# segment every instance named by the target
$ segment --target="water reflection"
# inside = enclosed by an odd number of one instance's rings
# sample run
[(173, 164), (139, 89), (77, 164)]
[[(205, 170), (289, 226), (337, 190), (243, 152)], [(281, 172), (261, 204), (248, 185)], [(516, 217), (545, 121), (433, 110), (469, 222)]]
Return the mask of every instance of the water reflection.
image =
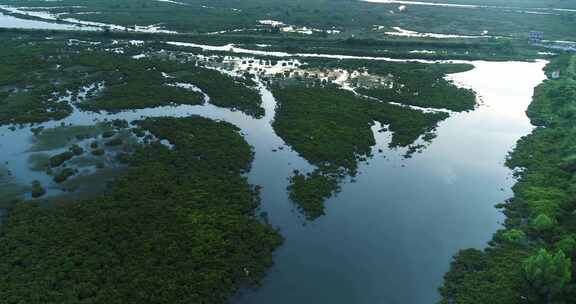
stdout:
[[(438, 297), (436, 289), (440, 284), (451, 257), (460, 249), (470, 247), (482, 248), (497, 228), (503, 216), (492, 206), (510, 197), (513, 181), (503, 163), (506, 154), (520, 137), (529, 133), (532, 127), (524, 113), (531, 99), (533, 88), (545, 78), (543, 71), (544, 62), (529, 63), (475, 62), (475, 70), (451, 76), (454, 80), (474, 88), (482, 97), (484, 105), (472, 112), (455, 114), (439, 125), (437, 137), (426, 150), (410, 159), (403, 159), (397, 151), (387, 150), (359, 168), (361, 173), (356, 182), (343, 184), (341, 194), (326, 203), (327, 215), (306, 226), (289, 215), (289, 202), (279, 193), (265, 189), (273, 189), (267, 171), (253, 172), (253, 181), (264, 185), (264, 206), (272, 223), (279, 225), (287, 240), (285, 244), (276, 254), (275, 264), (260, 290), (239, 295), (238, 303), (384, 303), (388, 304), (433, 303)], [(389, 134), (376, 133), (378, 146), (385, 146), (389, 139)]]
[[(483, 105), (474, 111), (466, 113), (455, 113), (440, 125), (437, 131), (438, 136), (424, 152), (409, 159), (402, 158), (403, 150), (387, 149), (391, 134), (376, 132), (381, 126), (372, 127), (378, 143), (374, 148), (374, 158), (360, 165), (358, 178), (342, 184), (342, 193), (326, 202), (327, 215), (310, 224), (299, 217), (288, 197), (286, 186), (293, 169), (310, 170), (309, 164), (289, 148), (276, 149), (286, 143), (274, 133), (270, 123), (274, 117), (276, 102), (269, 90), (260, 85), (266, 116), (260, 119), (255, 119), (240, 112), (216, 107), (212, 105), (164, 107), (111, 114), (76, 111), (63, 121), (43, 123), (46, 128), (62, 124), (87, 125), (107, 119), (125, 119), (130, 121), (144, 117), (169, 116), (183, 117), (194, 114), (230, 122), (240, 127), (248, 142), (255, 148), (255, 159), (249, 177), (250, 182), (262, 186), (262, 210), (267, 212), (270, 222), (280, 228), (287, 241), (276, 253), (275, 264), (259, 290), (238, 295), (237, 303), (388, 303), (432, 303), (437, 297), (436, 290), (453, 254), (465, 247), (483, 247), (497, 228), (502, 217), (493, 206), (509, 197), (513, 181), (503, 163), (506, 154), (520, 137), (529, 133), (532, 127), (524, 113), (531, 99), (533, 88), (545, 78), (543, 71), (544, 61), (532, 62), (473, 62), (475, 70), (449, 76), (452, 80), (474, 89), (482, 97)], [(18, 181), (26, 184), (45, 175), (29, 171), (26, 155), (32, 134), (28, 128), (12, 131), (5, 127), (0, 127), (0, 159), (7, 161), (7, 167), (15, 174)]]

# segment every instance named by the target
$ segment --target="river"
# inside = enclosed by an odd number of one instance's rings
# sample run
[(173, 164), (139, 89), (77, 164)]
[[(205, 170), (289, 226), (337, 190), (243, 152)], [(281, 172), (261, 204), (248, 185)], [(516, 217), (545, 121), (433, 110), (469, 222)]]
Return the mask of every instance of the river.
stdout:
[[(433, 303), (438, 297), (437, 289), (452, 257), (458, 250), (469, 247), (483, 248), (504, 217), (493, 206), (510, 197), (513, 183), (510, 170), (503, 165), (505, 157), (520, 137), (533, 130), (524, 112), (530, 102), (534, 87), (545, 79), (543, 69), (545, 62), (480, 62), (471, 62), (476, 68), (467, 72), (450, 75), (453, 80), (475, 90), (481, 99), (481, 105), (473, 111), (453, 114), (439, 125), (436, 138), (424, 152), (407, 159), (402, 157), (404, 150), (386, 148), (391, 134), (374, 132), (377, 139), (373, 158), (359, 167), (360, 176), (343, 183), (341, 192), (326, 202), (326, 215), (313, 222), (304, 220), (287, 196), (288, 178), (294, 169), (307, 171), (311, 169), (309, 164), (288, 147), (277, 149), (286, 145), (274, 132), (270, 123), (274, 117), (276, 100), (264, 86), (259, 86), (267, 115), (260, 119), (211, 105), (164, 107), (111, 114), (75, 111), (71, 116), (61, 121), (41, 124), (47, 127), (56, 126), (63, 122), (89, 126), (96, 121), (118, 118), (130, 120), (155, 116), (186, 116), (192, 114), (228, 121), (240, 127), (248, 142), (254, 147), (255, 159), (249, 175), (250, 182), (262, 186), (262, 210), (267, 212), (270, 223), (279, 228), (287, 241), (275, 254), (275, 264), (257, 291), (244, 291), (233, 301), (239, 304), (258, 303), (305, 303), (416, 304)], [(28, 168), (32, 134), (28, 128), (13, 130), (0, 126), (0, 157), (19, 183), (28, 184), (36, 178), (50, 185), (49, 178)], [(52, 183), (49, 190), (56, 194), (59, 188)]]
[[(520, 137), (529, 134), (532, 128), (524, 112), (530, 102), (534, 87), (546, 78), (542, 70), (546, 63), (496, 62), (475, 62), (476, 69), (451, 76), (454, 80), (474, 88), (481, 97), (484, 104), (473, 112), (454, 114), (439, 125), (437, 137), (426, 150), (410, 159), (402, 159), (400, 151), (386, 150), (382, 155), (375, 152), (376, 157), (360, 167), (361, 174), (354, 183), (345, 183), (340, 194), (326, 202), (327, 214), (311, 224), (297, 218), (283, 188), (288, 184), (283, 175), (286, 171), (278, 161), (272, 162), (258, 154), (250, 177), (252, 182), (263, 186), (263, 202), (271, 223), (280, 227), (287, 241), (276, 253), (275, 264), (259, 290), (241, 295), (236, 303), (291, 303), (355, 303), (416, 304), (433, 303), (438, 297), (437, 290), (448, 267), (451, 258), (458, 250), (470, 247), (483, 248), (504, 218), (494, 206), (510, 197), (513, 183), (510, 170), (503, 165), (505, 157)], [(385, 146), (389, 140), (389, 134), (377, 133), (378, 146)]]

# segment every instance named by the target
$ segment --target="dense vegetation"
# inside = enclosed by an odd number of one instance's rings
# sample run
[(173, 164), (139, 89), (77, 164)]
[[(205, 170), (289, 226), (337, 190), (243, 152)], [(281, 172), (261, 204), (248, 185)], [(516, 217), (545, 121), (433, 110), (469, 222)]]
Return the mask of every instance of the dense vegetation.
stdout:
[(426, 73), (421, 71), (415, 70), (413, 75), (395, 74), (393, 87), (387, 88), (379, 88), (361, 89), (357, 91), (362, 94), (384, 100), (396, 102), (423, 107), (442, 108), (457, 111), (461, 111), (472, 110), (476, 104), (475, 95), (472, 90), (457, 87), (452, 83), (444, 79), (444, 74), (440, 73)]
[[(126, 109), (144, 108), (169, 104), (203, 104), (203, 97), (200, 93), (184, 88), (179, 87), (177, 83), (187, 83), (195, 85), (210, 97), (210, 102), (218, 106), (240, 110), (250, 115), (258, 117), (264, 115), (264, 110), (261, 106), (261, 97), (256, 89), (249, 87), (251, 83), (247, 80), (226, 75), (214, 70), (198, 67), (191, 64), (181, 63), (163, 59), (126, 60), (125, 56), (95, 56), (90, 54), (79, 60), (79, 64), (86, 66), (94, 65), (99, 72), (107, 71), (112, 77), (105, 81), (107, 87), (100, 96), (86, 101), (81, 104), (81, 108), (92, 110), (103, 110), (112, 111)], [(108, 57), (114, 57), (110, 61)]]
[(167, 140), (174, 145), (172, 149), (155, 141), (142, 147), (129, 159), (132, 169), (114, 182), (109, 194), (90, 201), (76, 202), (55, 201), (50, 209), (32, 202), (20, 203), (14, 208), (3, 228), (0, 241), (0, 295), (4, 303), (225, 303), (236, 289), (247, 284), (257, 284), (267, 267), (272, 263), (271, 253), (282, 241), (277, 232), (257, 219), (254, 214), (259, 202), (258, 193), (242, 175), (249, 167), (254, 154), (233, 125), (198, 117), (181, 118), (162, 118), (140, 121), (139, 125), (161, 139)]
[[(147, 47), (138, 47), (126, 42), (113, 42), (104, 35), (95, 42), (60, 38), (45, 42), (39, 37), (31, 39), (41, 53), (49, 47), (55, 55), (43, 54), (37, 66), (43, 74), (48, 67), (58, 72), (30, 82), (36, 86), (51, 83), (51, 92), (60, 96), (70, 95), (70, 101), (76, 103), (80, 109), (95, 111), (103, 110), (113, 112), (130, 109), (146, 108), (176, 103), (197, 104), (204, 102), (200, 93), (178, 85), (191, 83), (208, 95), (210, 102), (216, 105), (240, 110), (255, 117), (262, 117), (265, 111), (261, 106), (261, 97), (255, 87), (255, 82), (245, 77), (233, 77), (214, 70), (203, 68), (183, 54), (175, 55), (164, 52), (150, 52), (150, 47), (155, 47), (154, 41)], [(407, 146), (423, 134), (428, 133), (439, 120), (445, 118), (446, 114), (426, 114), (405, 108), (356, 97), (349, 92), (333, 89), (319, 89), (308, 95), (297, 95), (307, 91), (286, 91), (283, 95), (278, 91), (281, 107), (275, 127), (304, 156), (320, 169), (314, 176), (295, 176), (292, 181), (291, 194), (293, 199), (300, 202), (308, 201), (307, 206), (319, 205), (337, 189), (337, 180), (349, 174), (355, 174), (358, 160), (368, 157), (374, 140), (370, 126), (375, 120), (387, 125), (394, 134), (391, 146)], [(371, 74), (383, 77), (392, 75), (394, 83), (403, 87), (404, 91), (392, 90), (379, 97), (386, 100), (431, 107), (470, 108), (469, 104), (457, 98), (443, 98), (447, 96), (461, 96), (471, 92), (459, 89), (444, 80), (443, 74), (470, 69), (469, 65), (429, 65), (417, 63), (394, 63), (382, 62), (370, 63), (364, 60), (342, 62), (333, 60), (314, 59), (305, 68), (316, 69), (332, 69), (340, 67), (348, 69), (367, 69)], [(122, 144), (122, 139), (116, 138), (101, 143), (97, 148), (89, 149), (86, 158), (104, 156), (106, 148)], [(55, 180), (62, 181), (76, 173), (72, 170), (57, 169), (53, 171)], [(52, 167), (56, 168), (74, 156), (67, 153), (52, 157)], [(295, 98), (303, 100), (320, 98), (321, 102), (301, 105), (292, 101), (282, 103), (282, 99)], [(317, 139), (300, 141), (299, 136), (311, 131)], [(378, 88), (363, 88), (362, 94), (377, 96)], [(406, 98), (415, 96), (413, 91), (422, 91), (421, 100)], [(149, 52), (145, 58), (136, 60), (130, 56)], [(13, 48), (22, 47), (23, 41), (9, 40), (14, 44)], [(78, 132), (97, 133), (101, 131), (78, 128)], [(321, 187), (311, 187), (310, 184), (327, 184), (320, 192)], [(10, 82), (15, 83), (18, 74), (14, 72)], [(285, 119), (290, 111), (293, 117), (303, 117), (296, 119)], [(338, 125), (342, 128), (332, 128), (324, 123)], [(91, 46), (80, 51), (83, 44)], [(294, 128), (290, 123), (303, 124)], [(69, 41), (77, 41), (77, 47)], [(67, 46), (63, 46), (63, 41), (68, 41)], [(315, 212), (315, 217), (322, 212)]]
[[(182, 4), (149, 0), (127, 0), (120, 2), (113, 0), (95, 0), (91, 1), (67, 0), (52, 2), (37, 0), (27, 0), (26, 5), (33, 7), (41, 7), (52, 6), (52, 13), (59, 13), (61, 18), (69, 17), (92, 21), (123, 25), (130, 27), (135, 25), (165, 24), (169, 29), (184, 32), (210, 32), (239, 29), (253, 30), (262, 28), (256, 21), (263, 19), (277, 20), (290, 24), (323, 30), (337, 29), (345, 31), (337, 36), (374, 35), (372, 29), (374, 25), (399, 26), (422, 32), (479, 35), (485, 30), (494, 35), (525, 37), (530, 30), (537, 29), (543, 30), (551, 39), (576, 40), (572, 29), (576, 27), (574, 12), (566, 11), (543, 11), (545, 14), (534, 14), (525, 9), (484, 9), (450, 8), (430, 6), (408, 5), (408, 10), (398, 11), (399, 4), (379, 4), (353, 0), (295, 0), (291, 1), (269, 0), (242, 1), (238, 0), (207, 1), (201, 0), (188, 0), (174, 1)], [(545, 0), (518, 1), (492, 0), (490, 4), (505, 6), (575, 8), (569, 1), (556, 1), (552, 2)], [(18, 6), (22, 5), (22, 0), (2, 0), (0, 3)], [(77, 14), (96, 11), (101, 14)], [(326, 36), (326, 32), (317, 32), (317, 36)], [(298, 35), (290, 32), (285, 35)]]
[(442, 108), (457, 111), (463, 111), (472, 110), (476, 104), (476, 96), (472, 90), (458, 87), (453, 83), (445, 79), (446, 74), (464, 72), (474, 67), (467, 64), (426, 64), (414, 62), (396, 63), (381, 61), (351, 60), (344, 62), (337, 62), (325, 60), (314, 60), (307, 66), (312, 67), (358, 69), (367, 71), (371, 74), (387, 77), (390, 85), (363, 86), (360, 82), (356, 91), (364, 95), (377, 98), (384, 101), (393, 102), (429, 108)]
[(528, 109), (528, 113), (534, 125), (546, 127), (566, 125), (573, 126), (576, 122), (576, 103), (573, 102), (576, 100), (576, 57), (564, 54), (554, 60), (546, 69), (549, 75), (558, 70), (562, 77), (563, 81), (551, 81), (545, 86), (541, 86), (536, 89), (534, 101)]
[[(291, 196), (307, 214), (308, 218), (315, 218), (323, 214), (323, 200), (335, 191), (337, 184), (334, 180), (347, 174), (355, 174), (359, 160), (366, 159), (371, 153), (371, 147), (376, 144), (371, 127), (376, 121), (388, 126), (393, 133), (390, 147), (408, 146), (421, 136), (434, 130), (437, 122), (447, 117), (446, 113), (428, 113), (359, 97), (348, 91), (329, 87), (308, 88), (300, 86), (290, 86), (285, 88), (275, 87), (273, 93), (279, 104), (273, 126), (278, 135), (282, 138), (307, 160), (318, 167), (319, 171), (306, 178), (300, 175), (292, 177)], [(305, 187), (304, 182), (313, 184)]]
[(257, 35), (253, 32), (251, 36), (241, 35), (225, 35), (214, 37), (195, 37), (194, 40), (207, 41), (227, 40), (235, 39), (248, 45), (252, 41), (256, 40), (272, 44), (267, 50), (283, 51), (297, 53), (346, 54), (360, 56), (377, 56), (393, 58), (442, 60), (456, 59), (467, 60), (489, 59), (494, 60), (511, 60), (515, 58), (537, 58), (536, 52), (528, 49), (526, 41), (517, 39), (495, 39), (491, 38), (473, 39), (457, 38), (443, 39), (420, 37), (400, 37), (387, 35), (383, 32), (377, 35), (378, 31), (366, 31), (347, 38), (322, 39), (317, 37), (289, 37), (270, 35)]
[[(52, 201), (49, 208), (37, 203), (17, 203), (0, 235), (0, 297), (7, 303), (223, 303), (241, 286), (257, 283), (271, 262), (271, 251), (282, 242), (277, 232), (255, 218), (259, 195), (243, 176), (254, 156), (234, 126), (194, 117), (183, 119), (162, 118), (140, 121), (135, 133), (149, 132), (173, 144), (173, 149), (154, 140), (131, 155), (120, 155), (131, 167), (102, 197), (80, 202)], [(178, 40), (244, 44), (252, 47), (266, 42), (274, 45), (267, 50), (336, 54), (374, 55), (407, 58), (527, 58), (537, 53), (516, 41), (505, 39), (454, 40), (391, 38), (383, 33), (398, 25), (414, 30), (478, 35), (481, 31), (524, 38), (530, 29), (545, 30), (546, 38), (573, 39), (576, 20), (573, 12), (557, 12), (561, 16), (528, 14), (517, 10), (475, 10), (412, 6), (400, 14), (397, 5), (384, 5), (342, 0), (254, 1), (223, 0), (205, 5), (204, 1), (182, 0), (186, 5), (150, 0), (98, 0), (81, 2), (70, 0), (51, 2), (30, 0), (25, 5), (36, 6), (56, 5), (51, 11), (66, 17), (80, 17), (76, 13), (97, 11), (103, 13), (81, 15), (83, 19), (128, 25), (164, 22), (170, 29), (204, 32), (244, 28), (251, 30), (237, 35), (180, 35)], [(576, 57), (563, 55), (548, 66), (548, 71), (561, 70), (561, 79), (548, 81), (537, 89), (529, 114), (534, 124), (542, 127), (521, 141), (506, 163), (520, 170), (514, 198), (502, 206), (508, 218), (505, 229), (497, 233), (487, 250), (464, 249), (455, 259), (441, 291), (444, 303), (568, 303), (576, 297), (573, 263), (576, 259), (576, 222), (574, 218), (574, 175), (576, 171), (576, 106)], [(39, 122), (64, 118), (73, 111), (69, 101), (60, 98), (72, 92), (71, 100), (84, 110), (112, 112), (174, 104), (202, 104), (202, 94), (176, 86), (179, 81), (195, 85), (210, 97), (211, 103), (261, 117), (264, 113), (254, 81), (155, 56), (137, 60), (130, 57), (149, 51), (143, 48), (136, 53), (124, 44), (117, 53), (111, 39), (152, 38), (143, 34), (115, 33), (48, 33), (35, 34), (24, 31), (6, 35), (0, 30), (0, 124)], [(380, 62), (311, 60), (310, 68), (365, 68), (372, 74), (392, 77), (392, 88), (362, 87), (357, 92), (381, 99), (382, 103), (331, 87), (274, 87), (279, 106), (274, 126), (276, 133), (318, 169), (306, 175), (296, 171), (290, 181), (290, 196), (311, 220), (325, 213), (323, 202), (337, 191), (343, 177), (356, 174), (358, 162), (369, 158), (375, 141), (371, 128), (377, 121), (393, 132), (391, 147), (405, 147), (432, 134), (434, 126), (448, 114), (422, 112), (392, 105), (386, 101), (459, 111), (474, 109), (474, 94), (443, 79), (446, 73), (468, 70), (466, 65), (395, 64)], [(52, 165), (54, 181), (63, 182), (78, 172), (70, 164), (80, 154), (99, 158), (125, 141), (115, 133), (76, 128), (66, 134), (65, 146), (72, 142), (69, 137), (102, 135), (103, 140), (43, 158), (43, 170)], [(41, 184), (20, 185), (0, 166), (0, 200), (12, 200), (27, 191), (40, 198), (46, 191)], [(343, 31), (340, 35), (319, 31), (307, 37), (257, 25), (258, 19), (274, 19), (302, 26)], [(75, 46), (66, 42), (71, 37), (94, 39), (96, 44)], [(53, 138), (43, 143), (41, 130), (34, 148), (41, 151), (58, 140)], [(156, 44), (169, 49), (164, 42), (175, 37), (156, 35)], [(79, 98), (81, 89), (93, 84), (104, 84)], [(432, 50), (435, 54), (407, 53), (412, 50)], [(4, 4), (22, 5), (22, 1), (0, 0)], [(374, 25), (384, 25), (383, 30), (372, 30)], [(529, 0), (537, 7), (543, 1)]]
[(342, 176), (337, 172), (327, 173), (320, 170), (316, 170), (311, 173), (306, 175), (298, 172), (294, 172), (294, 175), (290, 177), (290, 183), (288, 187), (289, 196), (292, 201), (296, 202), (300, 209), (304, 212), (307, 219), (313, 220), (325, 214), (324, 207), (324, 201), (332, 196), (336, 192), (339, 190), (339, 180)]
[[(88, 49), (83, 48), (83, 44), (75, 45), (64, 39), (45, 40), (42, 36), (29, 39), (17, 39), (15, 35), (5, 34), (6, 40), (0, 52), (0, 124), (20, 123), (35, 123), (65, 118), (73, 111), (72, 104), (76, 104), (82, 110), (115, 112), (131, 109), (139, 109), (166, 105), (181, 104), (199, 105), (204, 102), (203, 95), (193, 90), (178, 86), (178, 82), (191, 82), (210, 95), (212, 103), (219, 106), (241, 110), (252, 116), (260, 117), (264, 114), (259, 93), (251, 80), (225, 75), (217, 71), (207, 69), (188, 63), (179, 63), (163, 58), (132, 59), (130, 55), (135, 52), (130, 44), (118, 45), (110, 40), (91, 43)], [(122, 49), (126, 54), (112, 52), (109, 47), (115, 46), (114, 50)], [(172, 73), (179, 77), (167, 77), (164, 73)]]
[(217, 106), (239, 110), (253, 117), (260, 117), (264, 116), (264, 110), (261, 106), (262, 100), (258, 90), (254, 88), (255, 84), (250, 79), (246, 79), (239, 77), (233, 77), (214, 70), (207, 69), (188, 66), (185, 70), (178, 71), (174, 75), (178, 81), (194, 84), (210, 97), (210, 103)]
[(440, 290), (443, 297), (442, 303), (499, 303), (503, 304), (522, 303), (573, 303), (576, 296), (576, 287), (574, 274), (576, 258), (575, 184), (576, 164), (576, 127), (572, 118), (576, 101), (575, 75), (574, 64), (564, 64), (574, 62), (576, 56), (565, 54), (555, 59), (547, 68), (547, 73), (561, 68), (561, 79), (549, 79), (536, 88), (534, 99), (528, 112), (533, 124), (540, 126), (529, 135), (521, 139), (507, 160), (507, 166), (514, 169), (519, 180), (514, 187), (514, 197), (501, 206), (507, 217), (504, 228), (496, 233), (488, 248), (483, 251), (472, 249), (463, 250), (455, 257), (450, 270), (446, 275), (444, 285)]
[(4, 165), (5, 164), (0, 164), (0, 208), (5, 208), (11, 204), (15, 201), (23, 198), (23, 194), (31, 188), (29, 186), (23, 185), (17, 182), (12, 174)]
[[(542, 57), (535, 48), (529, 48), (526, 40), (520, 39), (466, 39), (462, 38), (442, 39), (415, 37), (402, 37), (390, 36), (383, 34), (373, 37), (373, 30), (359, 33), (353, 37), (345, 38), (341, 37), (328, 39), (314, 36), (287, 36), (259, 31), (252, 31), (245, 33), (233, 33), (216, 35), (198, 34), (182, 34), (177, 36), (177, 41), (213, 45), (238, 44), (249, 49), (263, 49), (259, 45), (266, 44), (265, 51), (280, 51), (292, 53), (333, 54), (343, 54), (361, 56), (375, 56), (395, 58), (441, 60), (459, 59), (464, 60), (479, 60), (483, 59), (498, 60), (509, 60), (530, 58), (534, 59)], [(164, 37), (164, 40), (171, 41), (176, 39), (175, 37)], [(367, 38), (361, 36), (366, 33), (371, 34)]]
[(357, 96), (348, 91), (329, 87), (323, 88), (306, 88), (298, 86), (291, 86), (283, 88), (275, 88), (273, 92), (278, 101), (279, 105), (273, 126), (280, 136), (304, 157), (314, 164), (328, 162), (339, 167), (345, 167), (354, 170), (356, 166), (357, 157), (365, 156), (369, 154), (371, 146), (376, 143), (370, 126), (376, 121), (389, 126), (389, 130), (393, 132), (391, 147), (408, 146), (425, 133), (433, 131), (438, 121), (447, 118), (447, 113), (427, 113), (383, 102), (379, 102)]
[[(0, 124), (34, 122), (40, 122), (52, 119), (61, 119), (70, 114), (72, 110), (71, 106), (66, 103), (55, 100), (51, 95), (53, 90), (46, 81), (54, 71), (50, 64), (44, 59), (54, 52), (53, 46), (38, 47), (33, 44), (19, 41), (2, 40), (2, 48), (0, 48)], [(30, 86), (34, 83), (42, 83), (38, 86)]]
[(73, 64), (86, 68), (94, 69), (98, 75), (97, 79), (103, 81), (105, 87), (103, 92), (80, 103), (80, 109), (97, 111), (102, 110), (113, 112), (121, 110), (147, 108), (170, 104), (202, 104), (202, 96), (196, 92), (173, 86), (168, 86), (168, 82), (162, 74), (163, 67), (170, 64), (159, 61), (147, 60), (127, 60), (124, 55), (88, 54), (75, 59)]

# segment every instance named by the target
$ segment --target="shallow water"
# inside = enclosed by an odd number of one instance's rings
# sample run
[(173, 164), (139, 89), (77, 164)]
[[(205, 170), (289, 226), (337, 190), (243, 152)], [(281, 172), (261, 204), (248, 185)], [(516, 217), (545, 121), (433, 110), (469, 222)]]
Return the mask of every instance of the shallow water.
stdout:
[(58, 30), (96, 30), (96, 28), (92, 28), (88, 27), (78, 26), (70, 24), (65, 24), (49, 22), (35, 20), (23, 19), (0, 13), (0, 28), (8, 28), (31, 29)]
[[(240, 127), (247, 141), (254, 147), (255, 159), (248, 177), (251, 183), (262, 186), (262, 210), (267, 212), (270, 223), (280, 228), (287, 241), (275, 254), (275, 264), (265, 279), (261, 288), (254, 292), (244, 292), (236, 298), (236, 303), (388, 303), (432, 303), (438, 296), (436, 291), (453, 255), (460, 249), (468, 247), (483, 248), (503, 218), (493, 206), (511, 196), (512, 174), (503, 164), (505, 156), (519, 138), (529, 133), (532, 128), (524, 112), (531, 100), (533, 88), (544, 79), (544, 61), (532, 62), (473, 62), (475, 70), (449, 76), (455, 81), (476, 90), (483, 104), (475, 110), (467, 113), (454, 113), (439, 125), (436, 138), (427, 149), (409, 159), (403, 159), (404, 149), (387, 149), (391, 134), (375, 132), (380, 126), (373, 126), (378, 144), (373, 148), (375, 157), (360, 166), (358, 177), (343, 184), (341, 194), (327, 201), (326, 215), (311, 223), (304, 220), (289, 200), (286, 188), (293, 170), (309, 171), (312, 167), (287, 146), (274, 132), (270, 124), (274, 116), (276, 103), (271, 93), (263, 86), (259, 86), (266, 112), (265, 118), (255, 119), (240, 112), (216, 107), (212, 105), (164, 107), (111, 114), (76, 111), (63, 121), (44, 123), (45, 128), (62, 124), (91, 125), (96, 121), (120, 118), (130, 121), (144, 117), (201, 115), (210, 118), (228, 121)], [(32, 134), (28, 128), (13, 131), (0, 126), (0, 157), (14, 174), (18, 182), (26, 184), (37, 178), (50, 187), (50, 194), (58, 194), (58, 189), (45, 174), (30, 171), (27, 160)], [(232, 49), (238, 53), (254, 54), (241, 49)], [(338, 55), (313, 54), (330, 58)], [(288, 57), (281, 53), (277, 57)]]
[[(213, 119), (226, 121), (238, 126), (248, 142), (254, 147), (256, 154), (256, 163), (270, 163), (269, 167), (280, 166), (281, 160), (290, 160), (282, 164), (286, 166), (284, 176), (288, 176), (294, 169), (309, 171), (309, 164), (288, 147), (273, 131), (270, 123), (275, 114), (275, 101), (272, 95), (264, 86), (260, 84), (259, 89), (262, 95), (263, 105), (267, 114), (262, 118), (256, 119), (240, 112), (217, 107), (207, 103), (199, 106), (184, 105), (178, 106), (168, 106), (129, 111), (112, 114), (104, 112), (98, 113), (75, 110), (72, 115), (62, 120), (48, 122), (36, 125), (48, 128), (56, 127), (63, 124), (67, 125), (84, 126), (93, 125), (97, 122), (116, 119), (123, 119), (129, 122), (148, 117), (160, 117), (164, 116), (179, 117), (185, 117), (191, 115), (199, 115)], [(34, 153), (31, 149), (34, 141), (34, 137), (29, 127), (11, 130), (9, 126), (1, 126), (0, 131), (0, 158), (15, 177), (15, 182), (24, 185), (30, 185), (32, 181), (38, 180), (49, 189), (47, 195), (57, 195), (63, 193), (60, 186), (51, 181), (51, 177), (44, 173), (31, 170), (28, 158)], [(63, 152), (68, 147), (42, 152), (54, 155)], [(284, 147), (276, 152), (271, 151), (280, 147)]]

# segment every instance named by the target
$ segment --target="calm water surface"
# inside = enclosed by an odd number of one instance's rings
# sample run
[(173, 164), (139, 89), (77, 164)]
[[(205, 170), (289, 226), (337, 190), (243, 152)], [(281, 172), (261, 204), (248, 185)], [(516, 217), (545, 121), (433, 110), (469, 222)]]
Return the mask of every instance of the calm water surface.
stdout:
[[(511, 196), (512, 174), (503, 164), (506, 155), (520, 137), (529, 133), (532, 128), (524, 112), (530, 102), (534, 87), (546, 78), (543, 72), (544, 62), (528, 63), (476, 62), (474, 70), (454, 75), (453, 79), (473, 88), (480, 94), (484, 104), (473, 112), (456, 114), (440, 124), (437, 137), (428, 149), (410, 159), (402, 159), (400, 151), (386, 151), (362, 166), (356, 182), (344, 184), (340, 194), (327, 202), (327, 215), (310, 224), (296, 218), (285, 191), (284, 170), (278, 170), (281, 164), (256, 161), (251, 177), (252, 182), (263, 185), (263, 203), (272, 223), (279, 226), (286, 239), (285, 245), (276, 254), (275, 264), (259, 290), (241, 295), (237, 302), (242, 304), (255, 303), (362, 303), (407, 304), (434, 303), (438, 298), (437, 289), (453, 255), (460, 249), (470, 247), (483, 248), (504, 217), (493, 206)], [(376, 132), (380, 146), (389, 143), (389, 134)]]
[[(62, 121), (45, 123), (45, 127), (56, 126), (63, 122), (78, 125), (89, 125), (105, 119), (123, 118), (129, 120), (155, 116), (187, 116), (193, 114), (228, 121), (240, 127), (255, 151), (255, 159), (249, 178), (251, 182), (262, 186), (262, 209), (267, 212), (271, 223), (279, 227), (287, 242), (276, 252), (275, 263), (258, 291), (245, 291), (234, 300), (239, 304), (258, 303), (324, 303), (409, 304), (432, 303), (438, 298), (437, 289), (453, 255), (460, 249), (468, 247), (483, 247), (500, 224), (502, 216), (493, 206), (511, 196), (512, 174), (503, 164), (506, 155), (520, 137), (529, 133), (532, 128), (524, 112), (530, 102), (534, 87), (545, 79), (543, 61), (532, 63), (504, 62), (474, 62), (476, 69), (450, 76), (456, 81), (477, 91), (483, 104), (472, 112), (454, 114), (439, 125), (437, 137), (425, 151), (409, 159), (401, 158), (405, 151), (386, 149), (391, 134), (375, 132), (378, 144), (374, 148), (375, 157), (360, 166), (360, 173), (355, 182), (348, 181), (343, 184), (341, 193), (327, 202), (327, 215), (311, 223), (304, 221), (287, 197), (288, 178), (294, 169), (311, 170), (310, 165), (289, 148), (273, 151), (286, 144), (273, 132), (270, 123), (274, 116), (276, 103), (270, 92), (261, 85), (266, 115), (263, 119), (254, 119), (246, 115), (210, 105), (167, 107), (126, 112), (113, 115), (77, 112)], [(13, 131), (0, 126), (0, 158), (13, 173), (17, 182), (27, 184), (38, 178), (56, 195), (58, 189), (45, 174), (31, 171), (27, 161), (33, 135), (28, 128)]]
[(31, 29), (56, 30), (96, 30), (96, 28), (85, 27), (68, 24), (64, 24), (49, 22), (19, 18), (4, 14), (0, 12), (0, 28), (8, 28)]

